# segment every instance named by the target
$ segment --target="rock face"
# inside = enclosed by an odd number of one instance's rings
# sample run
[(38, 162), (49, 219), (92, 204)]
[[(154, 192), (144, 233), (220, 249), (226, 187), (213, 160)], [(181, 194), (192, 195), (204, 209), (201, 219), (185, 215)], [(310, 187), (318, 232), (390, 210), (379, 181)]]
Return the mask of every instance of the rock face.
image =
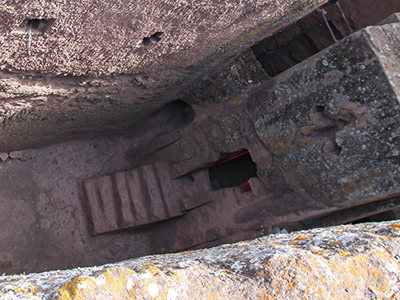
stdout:
[(395, 13), (391, 15), (386, 18), (380, 22), (379, 23), (378, 25), (381, 25), (393, 23), (400, 22), (400, 13)]
[[(276, 77), (275, 87), (266, 95), (262, 95), (262, 89), (252, 97), (261, 100), (250, 110), (258, 137), (274, 156), (271, 165), (262, 171), (271, 179), (282, 178), (284, 183), (297, 190), (313, 196), (323, 205), (351, 205), (358, 201), (370, 201), (386, 193), (392, 193), (396, 197), (399, 178), (399, 160), (398, 141), (400, 130), (397, 120), (399, 116), (400, 83), (399, 76), (399, 41), (397, 37), (400, 31), (400, 23), (395, 23), (382, 26), (371, 27), (356, 33)], [(271, 186), (276, 186), (279, 182), (272, 182)]]
[[(182, 73), (188, 67), (200, 66), (199, 62), (210, 59), (210, 56), (220, 51), (219, 47), (225, 47), (224, 52), (228, 52), (259, 33), (271, 33), (275, 26), (293, 21), (326, 1), (307, 0), (303, 1), (274, 1), (270, 0), (252, 1), (172, 1), (168, 0), (154, 1), (139, 0), (134, 3), (126, 0), (108, 1), (87, 0), (83, 1), (55, 1), (48, 3), (39, 0), (29, 1), (10, 1), (0, 6), (2, 16), (0, 25), (1, 41), (0, 51), (2, 55), (0, 62), (3, 70), (11, 71), (37, 72), (46, 74), (84, 76), (92, 75), (145, 74), (149, 76), (161, 71)], [(29, 44), (29, 29), (32, 33)]]
[(123, 0), (117, 1), (54, 1), (50, 3), (39, 1), (11, 1), (0, 5), (0, 54), (0, 98), (5, 100), (0, 104), (0, 121), (2, 128), (0, 135), (0, 152), (40, 146), (73, 138), (89, 138), (115, 129), (127, 129), (140, 123), (144, 117), (166, 103), (178, 99), (180, 92), (192, 84), (201, 76), (219, 65), (226, 63), (255, 42), (303, 16), (327, 0), (282, 1), (265, 0), (256, 2), (252, 1), (134, 1)]
[[(400, 203), (398, 186), (400, 182), (399, 143), (400, 128), (397, 121), (400, 113), (399, 48), (400, 22), (381, 26), (369, 27), (350, 36), (272, 79), (266, 79), (229, 101), (211, 104), (207, 107), (195, 106), (195, 117), (193, 123), (152, 140), (147, 146), (151, 154), (146, 158), (148, 162), (161, 161), (170, 163), (171, 177), (176, 180), (182, 176), (197, 176), (205, 169), (212, 173), (210, 166), (225, 156), (244, 149), (248, 150), (250, 161), (238, 167), (242, 173), (256, 165), (257, 171), (250, 175), (244, 180), (231, 185), (214, 186), (210, 175), (202, 193), (202, 198), (208, 198), (207, 204), (190, 212), (181, 219), (175, 221), (177, 225), (176, 237), (178, 241), (174, 250), (186, 249), (217, 240), (227, 242), (238, 240), (241, 232), (246, 232), (247, 238), (261, 235), (275, 226), (287, 226), (315, 218), (309, 224), (337, 220), (345, 223), (398, 207)], [(248, 183), (246, 191), (241, 190), (237, 185)], [(220, 173), (221, 183), (230, 175)], [(197, 234), (193, 235), (191, 230), (196, 230)]]
[(0, 277), (0, 290), (2, 299), (192, 299), (353, 299), (396, 299), (400, 297), (400, 288), (398, 284), (400, 277), (400, 225), (397, 221), (343, 226), (284, 234), (279, 234), (230, 245), (225, 245), (214, 248), (176, 254), (153, 256), (103, 266), (25, 275), (6, 276)]
[[(257, 237), (284, 227), (289, 229), (351, 221), (400, 206), (399, 101), (400, 23), (371, 27), (354, 34), (274, 78), (267, 75), (250, 51), (237, 54), (253, 42), (305, 14), (325, 1), (261, 1), (170, 3), (166, 0), (154, 3), (119, 1), (102, 3), (87, 0), (83, 2), (10, 1), (7, 5), (1, 5), (0, 36), (0, 81), (1, 153), (0, 179), (1, 231), (0, 268), (4, 271), (49, 269), (87, 265), (96, 265), (137, 255), (198, 248)], [(147, 298), (295, 298), (306, 295), (316, 298), (378, 298), (397, 297), (398, 260), (397, 222), (371, 225), (326, 229), (276, 236), (201, 251), (132, 260), (107, 266), (3, 278), (0, 288), (6, 298), (25, 297), (56, 299), (128, 297)], [(102, 139), (77, 141), (35, 150), (16, 150), (69, 139), (90, 138), (103, 134)], [(303, 60), (304, 54), (292, 53), (295, 61)], [(97, 236), (89, 236), (90, 221)], [(397, 16), (383, 23), (397, 22)], [(118, 137), (107, 138), (118, 131)]]

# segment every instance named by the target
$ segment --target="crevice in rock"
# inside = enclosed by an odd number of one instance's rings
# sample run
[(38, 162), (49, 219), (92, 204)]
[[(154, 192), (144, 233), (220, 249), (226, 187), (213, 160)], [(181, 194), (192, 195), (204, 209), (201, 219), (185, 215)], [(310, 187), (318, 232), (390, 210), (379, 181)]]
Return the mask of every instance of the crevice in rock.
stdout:
[(20, 33), (22, 34), (31, 32), (33, 34), (42, 34), (49, 30), (52, 25), (54, 24), (55, 20), (56, 19), (44, 19), (34, 18), (32, 19), (25, 19), (22, 23), (18, 28), (13, 31), (16, 33)]
[(163, 32), (157, 32), (148, 37), (144, 37), (142, 41), (142, 44), (146, 46), (151, 44), (152, 43), (158, 43), (161, 39), (162, 34), (163, 36)]

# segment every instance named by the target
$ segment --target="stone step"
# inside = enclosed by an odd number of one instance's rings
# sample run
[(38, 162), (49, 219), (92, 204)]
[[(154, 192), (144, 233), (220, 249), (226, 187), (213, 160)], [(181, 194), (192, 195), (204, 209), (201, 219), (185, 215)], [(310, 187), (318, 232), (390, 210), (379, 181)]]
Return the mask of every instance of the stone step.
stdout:
[(204, 177), (198, 176), (189, 180), (185, 178), (171, 179), (169, 165), (165, 163), (156, 163), (143, 166), (124, 172), (118, 172), (110, 175), (84, 180), (84, 187), (91, 214), (93, 226), (93, 233), (97, 234), (135, 227), (165, 220), (185, 214), (186, 212), (203, 204), (209, 201), (208, 199), (196, 196), (207, 188), (203, 181)]

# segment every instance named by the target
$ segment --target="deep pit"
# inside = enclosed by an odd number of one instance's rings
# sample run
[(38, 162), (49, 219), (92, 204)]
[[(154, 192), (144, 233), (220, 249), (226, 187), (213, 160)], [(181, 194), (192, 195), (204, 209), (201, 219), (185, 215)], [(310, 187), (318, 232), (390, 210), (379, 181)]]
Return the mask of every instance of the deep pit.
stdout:
[[(41, 135), (30, 137), (29, 130), (30, 124), (24, 125), (29, 138), (39, 143), (32, 148), (19, 146), (22, 142), (9, 149), (2, 145), (0, 168), (0, 271), (5, 274), (38, 272), (50, 270), (99, 265), (151, 254), (166, 253), (212, 246), (256, 237), (284, 229), (288, 231), (336, 224), (399, 218), (398, 201), (393, 195), (373, 203), (342, 205), (338, 210), (324, 207), (322, 214), (310, 215), (301, 220), (293, 215), (284, 215), (288, 207), (300, 210), (303, 206), (296, 192), (285, 187), (285, 182), (273, 179), (269, 181), (270, 186), (264, 186), (262, 180), (266, 175), (257, 167), (272, 158), (259, 149), (260, 137), (255, 138), (255, 132), (245, 131), (253, 125), (250, 120), (245, 121), (243, 115), (249, 114), (235, 100), (223, 103), (194, 103), (184, 97), (171, 97), (153, 104), (152, 98), (125, 78), (120, 80), (130, 87), (122, 92), (111, 83), (107, 83), (100, 113), (88, 110), (88, 121), (78, 126), (73, 118), (85, 115), (85, 106), (78, 100), (70, 101), (71, 115), (56, 116), (47, 132), (45, 119), (38, 123), (32, 122), (32, 128), (43, 130), (43, 145), (39, 140)], [(267, 76), (275, 77), (335, 43), (318, 9), (303, 18), (252, 46), (251, 50)], [(340, 3), (353, 31), (375, 24), (400, 9), (399, 1), (384, 0), (377, 6), (374, 1), (345, 0)], [(341, 155), (341, 146), (336, 143), (336, 133), (355, 120), (332, 119), (323, 105), (316, 105), (310, 113), (327, 126), (318, 127), (307, 136), (308, 142), (317, 137), (328, 137), (326, 143), (337, 157)], [(336, 5), (328, 3), (322, 7), (327, 13), (328, 22), (338, 41), (351, 33)], [(17, 31), (26, 35), (30, 30), (40, 38), (57, 25), (57, 20), (48, 18), (24, 19)], [(161, 45), (169, 33), (154, 30), (140, 36), (137, 43), (142, 46), (138, 51)], [(74, 76), (65, 78), (70, 83), (60, 88), (65, 92), (70, 84), (82, 96), (101, 80)], [(113, 96), (120, 93), (128, 99), (113, 111)], [(282, 218), (274, 221), (264, 203), (269, 203)], [(13, 116), (12, 121), (19, 122), (26, 115), (34, 115), (29, 106), (25, 113)], [(203, 98), (212, 99), (215, 88), (210, 82), (210, 89), (204, 89)], [(143, 102), (131, 107), (129, 99), (134, 93)], [(217, 143), (220, 136), (226, 136), (230, 144), (224, 148)], [(56, 111), (60, 100), (50, 90), (49, 97), (54, 97), (52, 111)], [(69, 126), (65, 132), (50, 131), (64, 122)], [(135, 81), (150, 86), (155, 82), (143, 76)], [(235, 139), (239, 140), (237, 131), (249, 144), (236, 146)], [(109, 116), (109, 120), (97, 126), (96, 116)], [(207, 76), (206, 81), (222, 70), (217, 68)], [(164, 90), (154, 87), (158, 94), (175, 89), (171, 87)], [(290, 137), (282, 136), (282, 144), (290, 144)], [(52, 84), (43, 79), (49, 88), (56, 89), (58, 84)], [(276, 147), (277, 156), (282, 158), (286, 154)], [(42, 105), (42, 94), (35, 98), (38, 105)], [(140, 213), (139, 202), (143, 204), (143, 216), (139, 218)], [(101, 209), (97, 216), (94, 208), (97, 204)], [(25, 99), (19, 99), (21, 107), (26, 104)], [(186, 86), (181, 96), (193, 86)], [(229, 70), (240, 75), (242, 70)], [(277, 146), (281, 142), (273, 140)]]

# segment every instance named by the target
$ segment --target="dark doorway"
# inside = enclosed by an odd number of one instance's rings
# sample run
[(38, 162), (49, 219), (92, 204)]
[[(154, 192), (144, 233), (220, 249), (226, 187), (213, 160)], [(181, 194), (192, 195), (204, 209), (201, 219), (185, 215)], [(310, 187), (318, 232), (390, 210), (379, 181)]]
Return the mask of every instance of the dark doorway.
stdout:
[(219, 161), (215, 163), (216, 164), (209, 169), (209, 174), (211, 185), (214, 190), (225, 188), (238, 186), (244, 188), (245, 190), (249, 190), (249, 188), (246, 184), (250, 178), (257, 177), (257, 168), (255, 164), (252, 160), (247, 150), (243, 150), (238, 152), (230, 153), (225, 154), (223, 158)]

